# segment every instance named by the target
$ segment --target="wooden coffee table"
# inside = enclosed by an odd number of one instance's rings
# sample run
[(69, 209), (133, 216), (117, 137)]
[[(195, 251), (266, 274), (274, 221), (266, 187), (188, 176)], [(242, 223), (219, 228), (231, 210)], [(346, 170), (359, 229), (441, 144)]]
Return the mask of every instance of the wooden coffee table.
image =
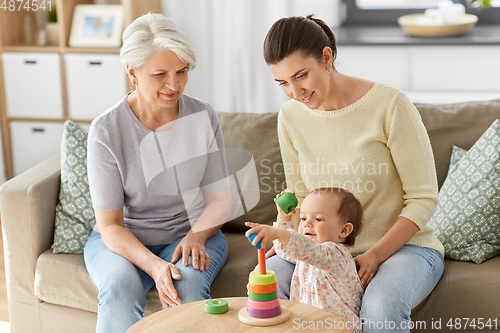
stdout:
[[(182, 332), (193, 333), (197, 332), (210, 333), (220, 333), (227, 332), (231, 333), (244, 332), (292, 332), (299, 329), (305, 329), (310, 332), (350, 333), (349, 329), (334, 329), (336, 324), (340, 322), (340, 316), (310, 305), (289, 301), (281, 300), (281, 304), (290, 310), (291, 315), (289, 320), (279, 325), (265, 327), (251, 326), (242, 323), (238, 318), (238, 313), (242, 308), (246, 306), (247, 297), (237, 297), (233, 298), (223, 298), (228, 301), (229, 311), (223, 314), (216, 315), (204, 313), (205, 301), (194, 302), (163, 310), (146, 317), (135, 324), (126, 332), (129, 333), (148, 332), (146, 333)], [(343, 327), (342, 323), (337, 327)]]

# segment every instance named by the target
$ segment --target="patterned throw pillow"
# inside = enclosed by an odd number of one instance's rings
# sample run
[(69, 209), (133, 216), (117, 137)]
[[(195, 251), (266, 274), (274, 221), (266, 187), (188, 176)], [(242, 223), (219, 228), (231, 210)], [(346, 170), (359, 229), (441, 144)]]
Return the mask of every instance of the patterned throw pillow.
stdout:
[(448, 173), (450, 173), (450, 172), (453, 168), (462, 158), (467, 152), (467, 150), (461, 148), (456, 146), (453, 146), (452, 148), (452, 152), (450, 160)]
[(428, 224), (434, 228), (434, 233), (443, 244), (445, 249), (445, 257), (462, 261), (472, 261), (478, 264), (500, 253), (500, 123), (497, 118), (478, 140), (468, 152), (464, 151), (458, 148), (453, 149), (449, 172), (439, 192), (439, 202), (435, 213)]
[(61, 146), (61, 181), (59, 197), (59, 201), (56, 207), (55, 226), (54, 242), (52, 246), (54, 253), (62, 253), (81, 254), (88, 238), (95, 224), (95, 218), (90, 195), (87, 172), (87, 142), (88, 132), (78, 124), (68, 120), (65, 124), (64, 129)]

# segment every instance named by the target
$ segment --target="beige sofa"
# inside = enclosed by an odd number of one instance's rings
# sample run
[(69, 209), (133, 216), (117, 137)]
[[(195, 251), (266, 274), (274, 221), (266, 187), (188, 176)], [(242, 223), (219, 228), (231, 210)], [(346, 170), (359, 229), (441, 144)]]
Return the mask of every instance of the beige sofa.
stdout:
[[(86, 271), (82, 255), (53, 254), (51, 248), (53, 239), (55, 206), (58, 200), (60, 177), (60, 162), (57, 154), (4, 184), (1, 188), (1, 221), (3, 232), (11, 328), (13, 333), (57, 332), (66, 333), (93, 332), (96, 324), (97, 296), (98, 291)], [(227, 147), (248, 149), (253, 153), (258, 173), (261, 192), (261, 197), (257, 206), (241, 218), (226, 224), (223, 228), (229, 244), (229, 256), (226, 264), (212, 286), (212, 297), (245, 296), (248, 273), (256, 263), (256, 252), (243, 235), (245, 220), (271, 223), (275, 215), (275, 208), (271, 198), (283, 188), (284, 178), (276, 131), (276, 114), (253, 114), (219, 113)], [(500, 317), (500, 255), (479, 265), (473, 263), (447, 260), (444, 275), (431, 295), (419, 305), (412, 315), (413, 321), (425, 321), (426, 330), (414, 330), (420, 332), (447, 332), (462, 331), (445, 325), (451, 319), (459, 318), (494, 319)], [(417, 105), (430, 136), (435, 156), (440, 186), (446, 176), (452, 143), (468, 150), (495, 118), (500, 118), (500, 101), (484, 101), (441, 106), (429, 105)], [(146, 314), (162, 309), (155, 290), (148, 292)], [(441, 320), (441, 330), (432, 329), (432, 323)]]

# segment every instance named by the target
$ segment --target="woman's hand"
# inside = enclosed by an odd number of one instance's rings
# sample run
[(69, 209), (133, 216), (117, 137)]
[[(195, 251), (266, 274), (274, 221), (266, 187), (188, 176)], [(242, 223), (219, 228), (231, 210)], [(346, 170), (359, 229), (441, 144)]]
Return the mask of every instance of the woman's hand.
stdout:
[(196, 232), (196, 233), (191, 230), (181, 241), (176, 248), (173, 253), (171, 263), (174, 264), (178, 261), (181, 255), (183, 259), (183, 264), (187, 267), (189, 262), (189, 258), (190, 254), (192, 258), (192, 264), (193, 268), (201, 271), (209, 269), (210, 263), (210, 258), (208, 254), (204, 245), (207, 238), (205, 236), (203, 232)]
[(151, 274), (155, 282), (159, 295), (161, 301), (164, 307), (174, 306), (181, 305), (182, 302), (178, 296), (177, 292), (173, 285), (172, 278), (179, 281), (181, 277), (177, 269), (174, 264), (167, 262), (163, 260), (159, 260), (157, 264), (155, 264)]
[(370, 283), (380, 265), (397, 251), (413, 237), (420, 229), (414, 222), (402, 216), (400, 216), (396, 222), (382, 238), (371, 248), (363, 254), (354, 258), (358, 270), (358, 274), (363, 285), (365, 287)]
[(373, 278), (377, 272), (378, 266), (382, 263), (377, 256), (368, 251), (363, 254), (359, 255), (354, 258), (355, 263), (358, 270), (358, 275), (362, 284), (365, 289)]

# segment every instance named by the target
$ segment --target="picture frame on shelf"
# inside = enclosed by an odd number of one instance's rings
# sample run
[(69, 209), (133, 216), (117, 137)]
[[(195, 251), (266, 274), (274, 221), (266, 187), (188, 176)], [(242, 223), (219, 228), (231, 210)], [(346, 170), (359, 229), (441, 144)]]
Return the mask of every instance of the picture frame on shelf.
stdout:
[(69, 42), (69, 47), (121, 47), (121, 37), (124, 27), (124, 9), (122, 5), (99, 5), (92, 4), (88, 5), (79, 5), (75, 6)]

